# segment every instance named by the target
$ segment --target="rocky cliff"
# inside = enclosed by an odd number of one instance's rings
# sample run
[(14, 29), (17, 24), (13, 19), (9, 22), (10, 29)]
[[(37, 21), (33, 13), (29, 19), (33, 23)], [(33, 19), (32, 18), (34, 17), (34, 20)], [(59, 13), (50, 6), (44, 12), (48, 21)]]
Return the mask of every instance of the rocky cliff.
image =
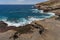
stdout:
[(55, 13), (60, 14), (59, 10), (60, 12), (60, 0), (50, 0), (45, 2), (39, 3), (38, 3), (34, 6), (38, 9), (44, 10), (44, 12), (46, 12), (50, 11)]

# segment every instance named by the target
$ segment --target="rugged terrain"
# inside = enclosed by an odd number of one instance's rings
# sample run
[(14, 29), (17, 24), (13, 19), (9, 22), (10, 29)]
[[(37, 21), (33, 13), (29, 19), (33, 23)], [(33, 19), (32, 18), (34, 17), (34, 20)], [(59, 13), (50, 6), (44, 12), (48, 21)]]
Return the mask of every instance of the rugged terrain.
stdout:
[[(21, 34), (18, 39), (15, 40), (60, 40), (60, 21), (58, 20), (56, 20), (53, 18), (49, 19), (46, 19), (42, 21), (35, 21), (31, 24), (36, 23), (39, 25), (42, 25), (44, 28), (45, 30), (40, 36), (39, 29), (34, 28), (33, 31), (33, 33)], [(8, 31), (1, 33), (0, 34), (0, 40), (12, 40), (14, 39), (10, 39), (8, 38), (16, 32), (17, 31), (12, 30), (8, 30)]]
[(40, 3), (37, 3), (35, 6), (36, 8), (40, 10), (44, 10), (44, 12), (53, 12), (59, 15), (60, 15), (60, 0), (48, 0), (48, 1)]
[[(14, 35), (15, 32), (19, 30), (22, 30), (22, 31), (19, 31), (22, 32), (23, 31), (23, 33), (19, 36), (19, 38), (15, 40), (60, 40), (60, 20), (59, 19), (56, 20), (55, 18), (46, 19), (41, 21), (39, 20), (39, 21), (34, 21), (34, 22), (32, 22), (32, 24), (29, 25), (26, 25), (27, 26), (19, 27), (19, 28), (16, 28), (15, 26), (7, 26), (8, 24), (5, 23), (3, 21), (0, 21), (0, 40), (13, 40), (13, 38), (9, 39), (10, 36)], [(50, 0), (50, 1), (47, 1), (42, 3), (38, 3), (35, 5), (37, 9), (38, 8), (38, 9), (41, 9), (44, 10), (45, 12), (49, 12), (50, 11), (50, 12), (54, 12), (56, 15), (60, 15), (60, 1), (59, 0)], [(31, 25), (36, 23), (37, 24), (40, 25), (39, 27), (42, 25), (43, 27), (45, 29), (44, 32), (41, 34), (39, 32), (40, 29), (34, 28), (34, 26)], [(32, 30), (33, 32), (32, 33), (24, 33), (24, 32), (29, 32), (27, 30), (31, 29), (31, 28), (28, 27), (32, 27)], [(26, 29), (26, 28), (29, 28), (29, 29)], [(25, 30), (22, 30), (22, 29), (25, 29)], [(23, 27), (25, 27), (23, 28)], [(35, 25), (36, 26), (36, 25)], [(21, 28), (22, 28), (22, 29)]]

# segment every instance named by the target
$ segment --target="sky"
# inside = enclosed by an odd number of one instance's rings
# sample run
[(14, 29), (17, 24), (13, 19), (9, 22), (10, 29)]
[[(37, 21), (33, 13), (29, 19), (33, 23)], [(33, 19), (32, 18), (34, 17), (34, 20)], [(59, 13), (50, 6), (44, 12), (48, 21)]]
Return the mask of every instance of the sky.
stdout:
[(41, 2), (48, 1), (46, 0), (0, 0), (0, 4), (35, 4)]

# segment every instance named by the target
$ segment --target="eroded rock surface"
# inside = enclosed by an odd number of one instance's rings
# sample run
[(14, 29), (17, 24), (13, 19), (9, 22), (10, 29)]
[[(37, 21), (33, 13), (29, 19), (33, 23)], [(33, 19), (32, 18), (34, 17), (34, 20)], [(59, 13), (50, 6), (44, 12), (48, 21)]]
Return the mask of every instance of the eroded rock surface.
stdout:
[[(44, 12), (49, 12), (50, 11), (51, 12), (57, 10), (59, 10), (60, 8), (60, 0), (50, 0), (45, 2), (39, 3), (38, 2), (35, 6), (37, 9), (44, 10)], [(54, 13), (56, 13), (55, 11)]]
[[(43, 21), (37, 21), (33, 23), (37, 23), (38, 25), (42, 25), (45, 29), (45, 30), (40, 36), (39, 31), (39, 29), (35, 28), (33, 28), (33, 33), (26, 33), (28, 34), (24, 33), (26, 34), (21, 34), (18, 39), (15, 40), (60, 40), (60, 21), (53, 19), (47, 19)], [(0, 33), (0, 40), (12, 40), (14, 39), (10, 39), (8, 38), (16, 32), (17, 31), (11, 30), (8, 31), (3, 33)], [(28, 25), (26, 26), (30, 26), (32, 25)]]

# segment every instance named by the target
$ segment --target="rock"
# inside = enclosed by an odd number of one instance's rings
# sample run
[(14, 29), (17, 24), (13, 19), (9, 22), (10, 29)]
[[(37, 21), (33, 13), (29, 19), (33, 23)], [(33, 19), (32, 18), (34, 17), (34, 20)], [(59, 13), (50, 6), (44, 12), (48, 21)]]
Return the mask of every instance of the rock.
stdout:
[(17, 28), (16, 26), (8, 26), (8, 30), (13, 30)]
[(0, 32), (5, 32), (9, 30), (12, 30), (16, 28), (15, 26), (8, 26), (8, 24), (2, 21), (0, 21)]
[(31, 24), (27, 24), (29, 25), (21, 26), (20, 26), (14, 29), (15, 30), (20, 33), (22, 34), (27, 33), (32, 33), (33, 32), (32, 29), (33, 28)]
[(2, 21), (0, 21), (0, 32), (3, 32), (8, 30), (7, 27), (8, 24), (7, 24)]
[(52, 1), (54, 0), (50, 1), (52, 0), (40, 3), (38, 3), (34, 6), (38, 9), (43, 10), (45, 11), (43, 12), (47, 12), (60, 9), (60, 1), (59, 0), (55, 1), (57, 0)]
[[(42, 35), (39, 34), (39, 30), (35, 28), (33, 32), (34, 33), (22, 34), (20, 35), (18, 39), (15, 40), (60, 40), (60, 34), (59, 36), (60, 32), (60, 21), (55, 20), (51, 19), (47, 19), (44, 21), (35, 21), (35, 23), (36, 23), (43, 26), (45, 29), (48, 29), (44, 31)], [(10, 31), (12, 30), (8, 31), (4, 33), (0, 33), (0, 40), (13, 40), (8, 38), (16, 32), (17, 31)], [(25, 26), (24, 27), (28, 26), (27, 27), (27, 29), (30, 25), (31, 26), (33, 25), (29, 24)], [(20, 25), (19, 29), (21, 27)], [(8, 36), (7, 37), (7, 35), (8, 35)]]
[(0, 27), (7, 27), (8, 24), (4, 23), (6, 22), (0, 21)]

